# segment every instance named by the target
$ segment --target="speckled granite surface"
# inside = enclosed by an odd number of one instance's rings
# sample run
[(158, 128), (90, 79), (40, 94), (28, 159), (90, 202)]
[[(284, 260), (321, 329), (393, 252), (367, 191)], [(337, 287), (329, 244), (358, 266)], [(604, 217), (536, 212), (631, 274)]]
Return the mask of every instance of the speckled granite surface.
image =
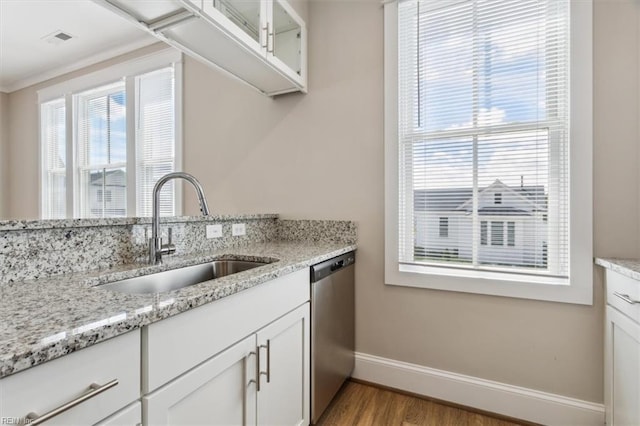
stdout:
[[(142, 261), (148, 257), (148, 241), (151, 235), (151, 218), (122, 218), (15, 222), (3, 221), (5, 228), (16, 225), (16, 228), (0, 230), (0, 286), (5, 283), (46, 277), (61, 274), (108, 268)], [(277, 239), (277, 215), (254, 215), (162, 218), (161, 232), (165, 242), (168, 228), (172, 229), (176, 255), (186, 255), (190, 253)], [(223, 234), (222, 238), (207, 239), (205, 229), (208, 224), (222, 224)], [(246, 236), (231, 236), (231, 224), (240, 222), (246, 224)]]
[[(355, 244), (316, 241), (288, 242), (250, 243), (241, 247), (215, 249), (180, 257), (167, 257), (165, 264), (157, 266), (141, 265), (119, 265), (108, 270), (64, 275), (28, 281), (8, 283), (0, 286), (0, 378), (56, 358), (134, 329), (219, 299), (330, 258), (355, 249)], [(204, 262), (222, 258), (266, 260), (279, 259), (268, 265), (171, 292), (156, 294), (126, 294), (100, 289), (99, 284)]]
[(278, 239), (285, 241), (311, 241), (315, 242), (328, 241), (348, 243), (354, 243), (357, 239), (357, 231), (355, 223), (351, 221), (313, 220), (287, 220), (281, 219), (277, 221), (278, 233)]
[[(11, 230), (34, 229), (48, 229), (78, 227), (115, 226), (142, 224), (151, 224), (151, 217), (128, 217), (126, 218), (109, 218), (87, 219), (65, 219), (43, 220), (0, 220), (0, 231)], [(213, 221), (242, 220), (273, 219), (277, 218), (278, 214), (240, 214), (238, 215), (210, 215), (205, 218), (202, 216), (182, 216), (166, 218), (161, 218), (161, 223), (199, 222), (204, 220)]]
[(599, 265), (617, 272), (623, 275), (631, 278), (640, 281), (640, 259), (625, 259), (603, 258), (596, 258), (595, 263)]

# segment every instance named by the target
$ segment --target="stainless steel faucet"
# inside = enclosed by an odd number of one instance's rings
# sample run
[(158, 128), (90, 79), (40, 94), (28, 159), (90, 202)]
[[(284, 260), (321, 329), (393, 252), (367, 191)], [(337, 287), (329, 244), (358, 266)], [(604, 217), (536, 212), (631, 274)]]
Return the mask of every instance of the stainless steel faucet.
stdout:
[(175, 252), (175, 247), (171, 242), (171, 229), (169, 229), (169, 240), (167, 244), (162, 244), (162, 239), (160, 236), (160, 222), (159, 217), (160, 191), (165, 183), (173, 179), (181, 178), (187, 181), (193, 185), (196, 191), (200, 205), (200, 209), (203, 215), (209, 215), (209, 211), (207, 202), (201, 185), (197, 179), (190, 174), (183, 172), (173, 172), (165, 175), (158, 180), (154, 186), (152, 195), (153, 199), (152, 236), (149, 242), (149, 264), (157, 264), (162, 263), (162, 254), (171, 254)]

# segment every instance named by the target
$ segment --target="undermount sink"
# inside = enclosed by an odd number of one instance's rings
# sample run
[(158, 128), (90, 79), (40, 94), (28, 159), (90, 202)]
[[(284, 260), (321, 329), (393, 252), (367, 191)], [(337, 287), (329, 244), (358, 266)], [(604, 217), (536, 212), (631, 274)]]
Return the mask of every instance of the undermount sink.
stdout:
[(135, 293), (140, 294), (165, 292), (186, 287), (203, 282), (259, 267), (268, 264), (265, 262), (234, 260), (219, 260), (205, 263), (161, 272), (104, 284), (100, 285), (99, 288), (126, 293)]

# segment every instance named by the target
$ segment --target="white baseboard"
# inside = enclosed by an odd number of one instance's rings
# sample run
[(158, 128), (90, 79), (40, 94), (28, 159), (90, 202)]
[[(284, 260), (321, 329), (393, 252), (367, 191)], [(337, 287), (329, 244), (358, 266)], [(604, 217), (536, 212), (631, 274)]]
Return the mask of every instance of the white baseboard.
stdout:
[(356, 361), (353, 378), (453, 403), (532, 422), (548, 425), (569, 426), (603, 426), (605, 419), (603, 405), (554, 394), (464, 375), (356, 352)]

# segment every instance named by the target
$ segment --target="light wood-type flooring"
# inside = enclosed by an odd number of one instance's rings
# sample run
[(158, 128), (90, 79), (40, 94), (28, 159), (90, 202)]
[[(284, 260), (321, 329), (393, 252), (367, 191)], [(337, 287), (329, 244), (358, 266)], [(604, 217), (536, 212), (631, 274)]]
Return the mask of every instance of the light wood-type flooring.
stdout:
[(325, 426), (449, 426), (514, 426), (519, 424), (435, 402), (348, 380), (320, 419), (318, 425)]

